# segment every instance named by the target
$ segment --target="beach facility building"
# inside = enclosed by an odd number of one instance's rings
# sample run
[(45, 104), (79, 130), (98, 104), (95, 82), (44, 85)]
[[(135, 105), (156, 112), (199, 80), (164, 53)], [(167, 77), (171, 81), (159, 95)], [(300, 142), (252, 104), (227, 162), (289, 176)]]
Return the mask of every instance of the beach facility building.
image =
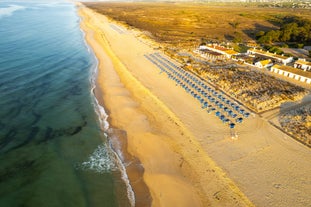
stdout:
[(205, 59), (210, 60), (225, 60), (227, 58), (224, 54), (213, 51), (203, 48), (202, 50), (201, 46), (199, 49), (194, 51), (196, 53), (201, 54), (199, 55)]
[(263, 60), (256, 62), (255, 61), (255, 66), (259, 68), (267, 68), (272, 66), (273, 64), (271, 60), (272, 59), (265, 59), (267, 60)]
[(271, 67), (271, 72), (273, 72), (287, 77), (292, 78), (298, 81), (304, 82), (308, 84), (311, 84), (311, 72), (307, 71), (304, 71), (293, 67), (282, 65), (275, 65)]
[(279, 55), (274, 53), (270, 53), (269, 51), (264, 51), (260, 49), (252, 48), (247, 51), (248, 54), (252, 54), (256, 55), (257, 54), (263, 56), (265, 56), (268, 60), (268, 58), (284, 65), (285, 65), (293, 61), (293, 57), (288, 57), (283, 55)]
[(294, 63), (294, 67), (300, 69), (301, 69), (305, 71), (311, 71), (311, 62), (307, 61), (305, 60), (307, 59), (299, 59)]
[(201, 45), (199, 48), (199, 50), (207, 50), (211, 51), (225, 55), (226, 58), (230, 58), (234, 55), (238, 55), (239, 53), (237, 52), (232, 49), (231, 49), (221, 46), (217, 44), (210, 44), (208, 45)]

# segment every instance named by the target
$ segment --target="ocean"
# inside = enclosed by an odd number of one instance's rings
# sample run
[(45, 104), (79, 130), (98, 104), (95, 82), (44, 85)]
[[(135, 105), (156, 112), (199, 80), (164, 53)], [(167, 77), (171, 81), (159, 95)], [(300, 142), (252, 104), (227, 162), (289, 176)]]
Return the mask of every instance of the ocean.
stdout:
[(103, 108), (98, 105), (93, 92), (96, 75), (97, 61), (92, 51), (87, 45), (84, 39), (84, 35), (79, 26), (80, 20), (74, 3), (60, 1), (53, 3), (18, 1), (0, 1), (0, 8), (0, 206), (6, 207), (23, 206), (28, 207), (45, 206), (59, 206), (74, 207), (85, 206), (124, 207), (133, 205), (129, 198), (129, 189), (123, 172), (116, 155), (112, 149), (104, 132), (109, 126), (106, 121), (107, 116)]

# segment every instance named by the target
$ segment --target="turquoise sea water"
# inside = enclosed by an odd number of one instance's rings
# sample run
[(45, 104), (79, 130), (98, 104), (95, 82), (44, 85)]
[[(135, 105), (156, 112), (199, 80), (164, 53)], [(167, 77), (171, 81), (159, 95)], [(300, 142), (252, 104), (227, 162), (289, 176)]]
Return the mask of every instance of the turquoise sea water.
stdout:
[(32, 3), (21, 1), (12, 2), (0, 2), (0, 206), (27, 206), (31, 207), (42, 206), (129, 206), (125, 184), (114, 160), (114, 155), (102, 130), (104, 124), (98, 117), (106, 115), (101, 113), (92, 94), (93, 81), (96, 69), (96, 59), (85, 43), (82, 31), (79, 26), (79, 18), (74, 4), (63, 2), (54, 4)]

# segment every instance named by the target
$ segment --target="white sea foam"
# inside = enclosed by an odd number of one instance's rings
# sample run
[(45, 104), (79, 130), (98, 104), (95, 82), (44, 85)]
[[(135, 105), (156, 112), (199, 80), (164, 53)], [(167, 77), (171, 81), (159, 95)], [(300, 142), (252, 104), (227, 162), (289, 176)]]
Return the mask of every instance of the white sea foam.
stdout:
[(98, 103), (97, 99), (95, 99), (96, 105), (97, 105), (97, 109), (96, 111), (100, 122), (100, 126), (103, 131), (106, 132), (109, 128), (109, 122), (106, 120), (108, 120), (108, 116), (104, 108)]
[[(122, 179), (126, 186), (127, 194), (130, 204), (133, 207), (135, 206), (135, 195), (131, 185), (128, 177), (126, 171), (123, 161), (123, 156), (119, 145), (115, 150), (111, 145), (108, 139), (108, 144), (105, 145), (106, 149), (106, 153), (108, 151), (110, 152), (106, 154), (100, 154), (104, 156), (109, 156), (108, 159), (115, 165), (110, 165), (106, 157), (102, 159), (102, 163), (98, 162), (99, 165), (108, 167), (109, 168), (102, 167), (104, 168), (95, 168), (97, 169), (108, 170), (111, 166), (110, 170), (115, 170), (116, 168), (120, 170), (121, 175), (121, 179)], [(88, 45), (86, 41), (84, 42), (88, 50), (93, 56), (97, 64), (91, 69), (91, 93), (93, 97), (95, 111), (98, 117), (100, 126), (106, 137), (108, 137), (108, 131), (110, 126), (108, 120), (108, 115), (103, 107), (99, 103), (95, 96), (94, 92), (96, 85), (96, 80), (98, 67), (99, 63), (98, 60), (93, 52), (92, 48)], [(97, 164), (96, 158), (100, 160), (100, 157), (95, 156), (91, 156), (89, 161), (84, 163), (87, 167), (94, 166), (94, 164), (91, 165), (92, 162)], [(85, 41), (85, 34), (83, 30), (81, 30), (83, 34)], [(93, 154), (100, 155), (99, 154), (94, 152)], [(81, 22), (81, 17), (80, 20)]]
[[(131, 185), (128, 177), (126, 171), (123, 161), (123, 156), (118, 143), (118, 147), (114, 148), (109, 144), (105, 146), (110, 149), (109, 150), (111, 153), (108, 154), (111, 161), (112, 159), (116, 166), (120, 171), (121, 173), (121, 178), (124, 182), (126, 186), (127, 194), (130, 204), (133, 207), (135, 206), (135, 197), (134, 192)], [(108, 120), (108, 115), (105, 110), (98, 102), (98, 101), (93, 93), (95, 105), (95, 110), (98, 116), (99, 122), (100, 122), (100, 126), (106, 136), (108, 136), (107, 132), (108, 132), (110, 126)], [(95, 88), (95, 79), (93, 78), (92, 81), (93, 84), (92, 91), (93, 92)], [(95, 78), (96, 71), (93, 71), (93, 72)], [(114, 142), (118, 141), (114, 139)], [(114, 156), (111, 155), (112, 152)], [(98, 61), (97, 64), (98, 66)], [(115, 142), (114, 145), (116, 144)]]
[[(109, 152), (112, 152), (107, 154), (101, 154), (104, 156), (109, 156), (109, 159), (117, 166), (113, 166), (114, 168), (110, 168), (110, 170), (115, 169), (115, 167), (116, 167), (120, 170), (121, 174), (121, 178), (124, 182), (126, 186), (127, 194), (127, 196), (132, 207), (136, 206), (135, 205), (135, 197), (134, 192), (131, 185), (128, 177), (126, 171), (123, 161), (123, 156), (121, 151), (120, 150), (120, 146), (118, 143), (118, 147), (113, 148), (110, 143), (109, 145), (105, 145), (105, 147), (109, 148)], [(109, 122), (107, 121), (108, 117), (107, 113), (106, 112), (103, 107), (99, 104), (97, 99), (96, 99), (94, 95), (96, 113), (97, 113), (99, 120), (101, 129), (104, 131), (106, 137), (109, 134), (105, 133), (109, 130)], [(118, 141), (114, 139), (114, 142)], [(104, 162), (107, 159), (103, 159)], [(106, 168), (102, 168), (103, 171)], [(113, 153), (113, 157), (111, 153)], [(92, 92), (94, 89), (93, 87)], [(116, 145), (116, 143), (113, 144)], [(106, 166), (105, 163), (104, 166)]]
[(104, 173), (113, 171), (117, 169), (115, 164), (111, 158), (113, 157), (113, 153), (110, 147), (106, 144), (102, 144), (101, 146), (100, 144), (90, 156), (87, 161), (83, 162), (81, 165), (83, 170), (89, 170), (94, 171), (98, 173)]
[[(121, 177), (124, 182), (126, 186), (127, 194), (127, 196), (132, 207), (136, 206), (135, 205), (135, 197), (134, 192), (130, 183), (123, 161), (123, 155), (120, 149), (120, 145), (116, 146), (116, 143), (113, 145), (117, 147), (112, 147), (111, 144), (105, 146), (109, 151), (110, 153), (101, 155), (106, 156), (108, 155), (110, 160), (114, 160), (112, 162), (117, 166), (113, 166), (114, 168), (110, 168), (110, 170), (115, 169), (115, 167), (119, 169), (121, 173)], [(106, 137), (109, 134), (105, 133), (109, 130), (109, 122), (107, 121), (108, 117), (107, 113), (106, 112), (103, 107), (99, 105), (98, 101), (95, 97), (96, 107), (95, 105), (97, 115), (98, 115), (99, 120), (101, 128), (104, 132)], [(112, 141), (117, 142), (116, 138)], [(106, 161), (106, 159), (103, 159), (103, 161)], [(102, 168), (103, 171), (106, 168)], [(113, 157), (111, 153), (113, 153)], [(104, 164), (106, 167), (105, 162)]]
[(123, 158), (119, 157), (119, 153), (117, 153), (114, 151), (116, 157), (117, 165), (121, 173), (121, 177), (125, 184), (127, 188), (127, 195), (130, 203), (132, 207), (136, 206), (135, 205), (135, 195), (131, 185), (128, 177), (126, 171), (125, 167), (121, 159)]
[(9, 16), (10, 16), (16, 11), (25, 9), (26, 7), (18, 5), (9, 5), (9, 6), (4, 8), (0, 8), (0, 20), (2, 17)]

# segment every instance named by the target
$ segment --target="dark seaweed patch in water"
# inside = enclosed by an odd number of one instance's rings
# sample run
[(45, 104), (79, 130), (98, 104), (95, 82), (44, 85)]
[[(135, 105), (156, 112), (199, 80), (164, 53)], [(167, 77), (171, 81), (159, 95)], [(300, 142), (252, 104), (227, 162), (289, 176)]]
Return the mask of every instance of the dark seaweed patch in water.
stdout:
[(84, 120), (83, 124), (78, 126), (66, 128), (67, 129), (54, 129), (48, 126), (45, 131), (43, 139), (38, 142), (39, 144), (42, 143), (47, 142), (55, 138), (63, 136), (72, 136), (81, 132), (84, 126), (85, 127), (87, 124), (86, 120), (85, 122)]
[(65, 99), (70, 99), (71, 96), (77, 96), (82, 95), (82, 89), (79, 85), (75, 84), (66, 91), (66, 95), (65, 93), (62, 98)]
[(27, 144), (36, 137), (40, 130), (39, 127), (32, 127), (30, 132), (26, 139), (20, 144), (12, 148), (13, 150), (21, 147)]
[(76, 85), (72, 86), (68, 91), (71, 95), (81, 95), (82, 93), (82, 88), (80, 86)]
[(32, 111), (32, 115), (36, 118), (35, 119), (31, 124), (31, 125), (35, 125), (41, 118), (43, 116), (39, 114), (34, 111)]
[(82, 130), (82, 127), (80, 126), (76, 127), (75, 130), (69, 135), (74, 135), (78, 133)]
[[(37, 143), (41, 144), (62, 136), (73, 136), (81, 132), (86, 125), (87, 125), (87, 121), (84, 120), (82, 124), (77, 126), (67, 127), (69, 128), (53, 129), (53, 128), (49, 126), (44, 130), (40, 130), (39, 126), (31, 127), (27, 137), (20, 141), (15, 144), (17, 137), (18, 134), (23, 132), (18, 132), (17, 128), (13, 128), (6, 133), (3, 138), (0, 139), (0, 150), (2, 150), (2, 152), (7, 152), (11, 150), (15, 150), (28, 144), (34, 140), (39, 140)], [(11, 143), (15, 143), (7, 149), (3, 149)], [(35, 123), (39, 120), (34, 120), (33, 123)], [(41, 119), (39, 114), (37, 119)], [(42, 132), (40, 137), (40, 131), (44, 131)], [(38, 137), (37, 139), (35, 138)]]
[(22, 173), (25, 174), (26, 172), (24, 171), (33, 171), (33, 169), (32, 169), (35, 163), (35, 161), (33, 160), (24, 160), (22, 161), (20, 160), (16, 162), (11, 164), (11, 165), (2, 169), (1, 167), (0, 170), (0, 183), (6, 181), (7, 183), (8, 179), (10, 179)]
[(13, 141), (17, 133), (17, 130), (13, 128), (14, 129), (12, 129), (5, 135), (3, 139), (0, 140), (0, 149), (4, 148), (4, 147), (12, 141)]
[(19, 115), (22, 109), (22, 105), (18, 105), (15, 107), (13, 107), (9, 110), (5, 116), (10, 117), (15, 117)]
[(47, 127), (46, 130), (44, 138), (44, 141), (50, 141), (48, 140), (53, 139), (54, 135), (53, 134), (53, 129), (51, 127)]

